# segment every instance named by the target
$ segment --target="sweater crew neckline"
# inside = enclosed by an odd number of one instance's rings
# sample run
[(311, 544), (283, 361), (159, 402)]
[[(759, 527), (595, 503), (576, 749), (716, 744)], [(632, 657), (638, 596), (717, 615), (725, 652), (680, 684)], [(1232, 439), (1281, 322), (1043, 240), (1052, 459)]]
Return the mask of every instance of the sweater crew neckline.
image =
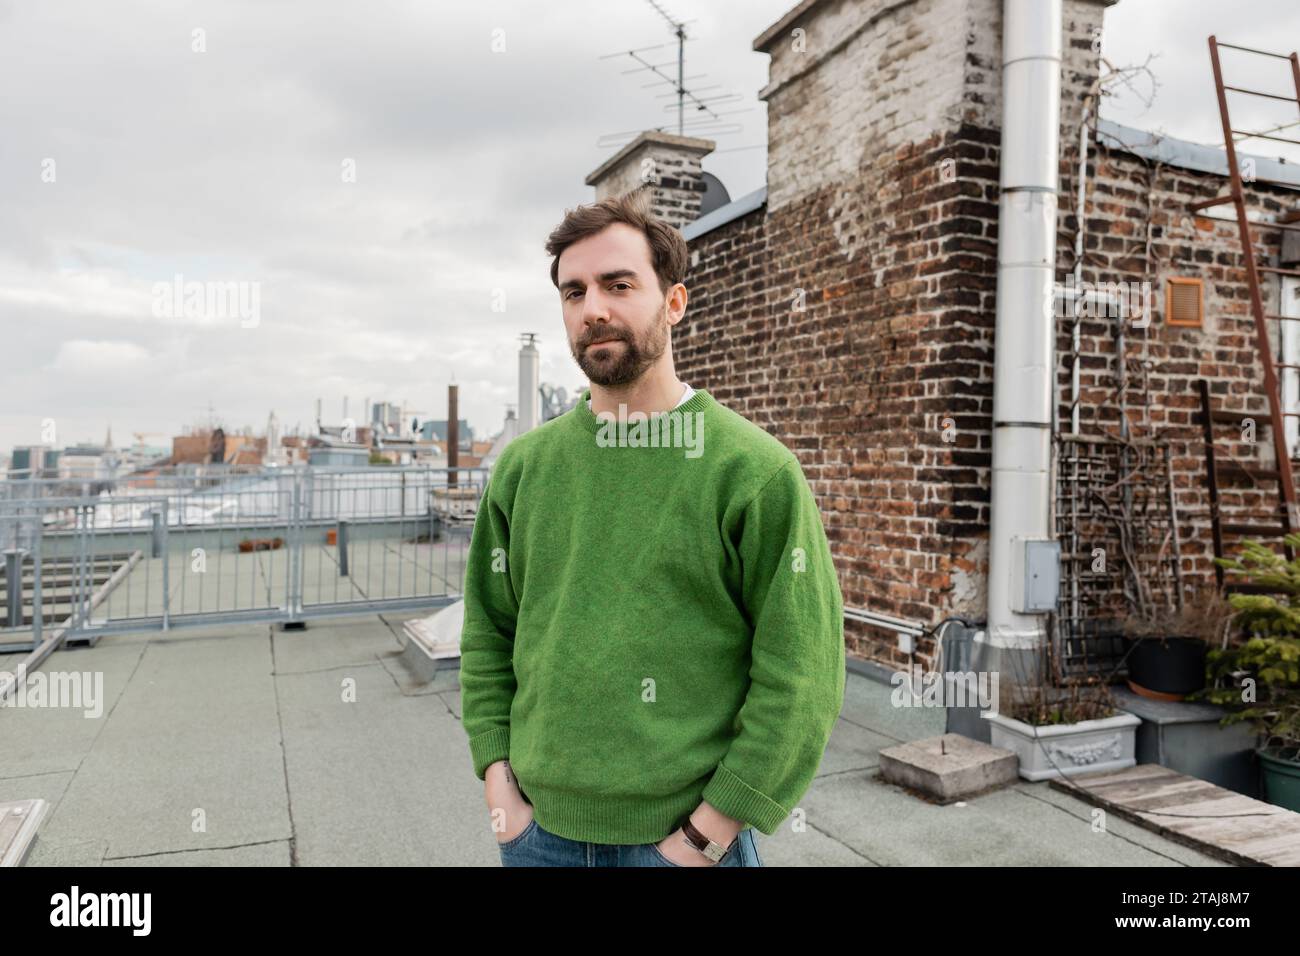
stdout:
[[(604, 426), (607, 419), (598, 418), (588, 404), (591, 395), (590, 388), (583, 391), (571, 413), (584, 428), (595, 435)], [(677, 413), (699, 413), (705, 411), (713, 401), (706, 389), (696, 388), (688, 400), (672, 409), (656, 414), (671, 415)]]

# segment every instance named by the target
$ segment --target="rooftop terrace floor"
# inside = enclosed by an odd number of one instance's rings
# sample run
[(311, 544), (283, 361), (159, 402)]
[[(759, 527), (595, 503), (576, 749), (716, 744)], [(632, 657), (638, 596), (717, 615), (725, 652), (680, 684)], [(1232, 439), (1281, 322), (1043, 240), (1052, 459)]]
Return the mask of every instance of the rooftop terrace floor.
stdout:
[[(104, 672), (103, 716), (89, 719), (78, 709), (0, 707), (0, 801), (42, 797), (51, 805), (26, 865), (254, 865), (500, 865), (481, 784), (475, 777), (460, 717), (456, 667), (416, 685), (400, 660), (402, 620), (424, 614), (372, 615), (314, 621), (299, 632), (252, 624), (102, 637), (95, 646), (60, 649), (40, 669)], [(892, 708), (889, 686), (850, 672), (843, 710), (814, 783), (801, 803), (808, 826), (797, 833), (788, 821), (772, 836), (757, 834), (759, 852), (766, 866), (1023, 865), (1221, 866), (1214, 859), (1110, 815), (1105, 832), (1093, 832), (1091, 806), (1044, 783), (1020, 783), (957, 805), (935, 806), (879, 779), (878, 752), (899, 742), (943, 733), (943, 710)], [(0, 656), (0, 669), (14, 670), (22, 655)], [(355, 702), (344, 702), (344, 686), (355, 686)]]

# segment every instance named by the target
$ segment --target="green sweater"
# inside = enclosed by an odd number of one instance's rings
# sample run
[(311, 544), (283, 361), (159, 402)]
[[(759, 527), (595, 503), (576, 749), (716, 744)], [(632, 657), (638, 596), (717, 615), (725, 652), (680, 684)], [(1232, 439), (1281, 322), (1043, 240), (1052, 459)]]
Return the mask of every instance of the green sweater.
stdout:
[(477, 778), (494, 762), (507, 758), (541, 828), (572, 840), (617, 844), (657, 843), (703, 802), (770, 836), (810, 787), (842, 705), (845, 685), (844, 606), (818, 507), (796, 458), (783, 444), (700, 389), (661, 420), (675, 430), (649, 446), (640, 426), (617, 427), (591, 413), (586, 390), (572, 410), (509, 442), (495, 464), (477, 512), (467, 559), (460, 673), (462, 717)]

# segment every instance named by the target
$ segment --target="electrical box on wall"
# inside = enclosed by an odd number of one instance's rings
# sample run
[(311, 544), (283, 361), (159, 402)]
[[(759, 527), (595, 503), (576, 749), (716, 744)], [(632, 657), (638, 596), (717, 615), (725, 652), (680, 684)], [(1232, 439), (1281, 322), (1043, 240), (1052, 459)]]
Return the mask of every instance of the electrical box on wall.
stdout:
[(1060, 548), (1058, 540), (1015, 538), (1013, 542), (1012, 585), (1012, 610), (1018, 613), (1044, 613), (1054, 611), (1057, 607), (1060, 583)]

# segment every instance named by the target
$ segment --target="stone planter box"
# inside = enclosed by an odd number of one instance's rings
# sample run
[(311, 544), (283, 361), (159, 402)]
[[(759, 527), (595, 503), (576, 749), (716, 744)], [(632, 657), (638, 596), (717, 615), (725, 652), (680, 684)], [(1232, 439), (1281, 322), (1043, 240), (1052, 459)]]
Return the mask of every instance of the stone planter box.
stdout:
[(988, 716), (992, 745), (1015, 752), (1019, 759), (1019, 776), (1026, 780), (1037, 781), (1078, 774), (1127, 768), (1136, 765), (1135, 746), (1136, 730), (1142, 720), (1133, 714), (1121, 713), (1107, 718), (1081, 721), (1073, 724), (1033, 726), (1000, 714)]

